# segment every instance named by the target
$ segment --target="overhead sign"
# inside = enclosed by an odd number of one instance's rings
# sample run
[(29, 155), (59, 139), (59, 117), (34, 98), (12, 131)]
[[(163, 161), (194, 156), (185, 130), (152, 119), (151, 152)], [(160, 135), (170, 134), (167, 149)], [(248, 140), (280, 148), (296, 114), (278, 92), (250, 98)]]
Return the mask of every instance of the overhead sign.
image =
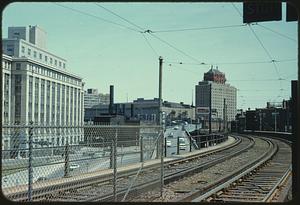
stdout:
[(295, 7), (291, 5), (287, 2), (286, 7), (286, 19), (287, 23), (289, 21), (296, 21), (298, 20), (298, 16), (297, 11)]
[(264, 2), (244, 2), (243, 5), (243, 22), (246, 23), (256, 22), (267, 21), (277, 21), (282, 19), (282, 2), (270, 2), (272, 3)]
[(209, 107), (197, 107), (196, 109), (196, 113), (199, 114), (207, 114), (208, 116), (209, 112)]

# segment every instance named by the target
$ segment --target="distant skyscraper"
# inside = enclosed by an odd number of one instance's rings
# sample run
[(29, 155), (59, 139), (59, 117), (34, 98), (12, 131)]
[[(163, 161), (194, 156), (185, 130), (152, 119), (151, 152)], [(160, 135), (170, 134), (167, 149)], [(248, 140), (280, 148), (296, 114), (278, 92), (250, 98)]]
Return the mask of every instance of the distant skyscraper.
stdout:
[[(3, 53), (2, 57), (3, 85), (3, 110), (2, 115), (4, 123), (13, 124), (27, 124), (31, 121), (37, 124), (48, 125), (68, 125), (77, 126), (83, 124), (84, 109), (83, 108), (83, 85), (82, 78), (66, 70), (66, 60), (45, 50), (46, 46), (46, 32), (36, 26), (31, 26), (27, 27), (8, 27), (8, 38), (2, 39), (2, 49)], [(38, 140), (47, 141), (57, 146), (64, 145), (67, 140), (72, 144), (83, 140), (82, 132), (73, 130), (69, 134), (61, 135), (52, 134), (39, 136)], [(4, 145), (5, 149), (9, 148), (12, 139), (8, 136), (2, 138), (2, 146)]]
[(224, 98), (226, 99), (227, 111), (227, 120), (230, 121), (235, 119), (236, 112), (237, 106), (236, 101), (237, 103), (237, 89), (229, 84), (225, 84), (226, 81), (225, 74), (216, 69), (211, 68), (209, 71), (204, 74), (203, 81), (199, 82), (196, 86), (196, 109), (198, 110), (196, 113), (199, 118), (203, 118), (208, 119), (208, 114), (210, 102), (210, 96), (211, 100), (212, 118), (219, 118), (223, 119)]

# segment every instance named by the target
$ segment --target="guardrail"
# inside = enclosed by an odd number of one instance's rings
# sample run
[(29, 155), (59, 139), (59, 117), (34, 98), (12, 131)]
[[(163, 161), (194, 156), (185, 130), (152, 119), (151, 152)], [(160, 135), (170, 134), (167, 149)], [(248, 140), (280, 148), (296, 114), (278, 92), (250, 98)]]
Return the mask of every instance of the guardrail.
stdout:
[(211, 133), (213, 134), (201, 135), (197, 135), (193, 136), (189, 135), (190, 144), (191, 143), (192, 143), (195, 149), (199, 149), (210, 146), (216, 145), (225, 141), (229, 138), (228, 137), (227, 133)]

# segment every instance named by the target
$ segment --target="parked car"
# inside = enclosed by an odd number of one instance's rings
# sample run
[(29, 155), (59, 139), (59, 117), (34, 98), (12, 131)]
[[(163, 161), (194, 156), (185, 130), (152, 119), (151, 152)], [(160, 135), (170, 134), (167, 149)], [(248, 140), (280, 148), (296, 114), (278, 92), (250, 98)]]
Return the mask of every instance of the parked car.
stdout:
[(171, 147), (172, 145), (172, 144), (170, 140), (167, 140), (166, 143), (167, 147)]
[(76, 169), (80, 167), (78, 164), (71, 164), (70, 167), (71, 170)]
[(186, 148), (185, 139), (183, 138), (179, 138), (179, 149), (181, 150), (185, 150)]
[(37, 180), (37, 182), (49, 180), (45, 177), (39, 177)]
[(168, 137), (173, 138), (174, 137), (174, 133), (173, 132), (169, 132), (171, 133), (168, 135)]
[(176, 126), (172, 129), (177, 130), (180, 128), (177, 126)]

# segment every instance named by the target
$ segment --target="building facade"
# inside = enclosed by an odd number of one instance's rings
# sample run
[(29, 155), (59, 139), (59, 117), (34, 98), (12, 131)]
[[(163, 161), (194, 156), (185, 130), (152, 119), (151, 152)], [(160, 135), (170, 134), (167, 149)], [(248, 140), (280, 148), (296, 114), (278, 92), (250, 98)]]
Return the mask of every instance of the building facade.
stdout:
[(98, 89), (94, 89), (90, 88), (91, 89), (87, 89), (84, 93), (84, 109), (91, 108), (96, 105), (101, 104), (109, 104), (109, 100), (110, 98), (109, 94), (105, 94), (101, 93), (98, 92)]
[[(84, 96), (83, 89), (84, 84), (81, 77), (71, 73), (66, 68), (66, 60), (51, 53), (45, 50), (46, 44), (46, 33), (36, 26), (28, 27), (9, 27), (8, 32), (8, 38), (2, 39), (3, 45), (2, 65), (3, 77), (3, 99), (4, 99), (2, 116), (5, 124), (15, 124), (26, 125), (32, 122), (38, 125), (43, 125), (60, 126), (64, 125), (77, 126), (83, 124), (83, 118), (84, 114), (83, 103)], [(64, 145), (67, 141), (71, 144), (76, 144), (84, 139), (80, 129), (70, 131), (68, 135), (60, 135), (58, 129), (49, 129), (47, 133), (40, 136), (36, 141), (44, 141), (54, 146)], [(15, 147), (22, 147), (22, 140), (8, 137), (2, 139), (2, 146)]]
[[(150, 99), (139, 98), (129, 103), (114, 103), (113, 113), (119, 115), (124, 115), (126, 119), (133, 119), (140, 120), (143, 122), (149, 122), (156, 123), (159, 112), (159, 102), (158, 98)], [(182, 103), (176, 103), (165, 101), (162, 104), (162, 110), (165, 114), (166, 117), (170, 117), (171, 113), (174, 114), (174, 118), (180, 117), (183, 119), (190, 119), (195, 120), (195, 109), (191, 105), (187, 105)], [(93, 121), (94, 118), (101, 115), (109, 113), (109, 105), (101, 105), (101, 104), (85, 110), (85, 121)]]
[(250, 130), (263, 131), (287, 132), (292, 132), (292, 123), (291, 104), (291, 100), (283, 100), (282, 102), (278, 103), (272, 103), (268, 102), (266, 108), (257, 108), (254, 110), (247, 110), (246, 112), (245, 125), (242, 129)]
[(199, 82), (195, 87), (196, 103), (196, 113), (197, 117), (204, 120), (208, 120), (209, 108), (211, 103), (212, 114), (212, 118), (218, 118), (224, 120), (224, 98), (225, 100), (225, 108), (226, 106), (225, 112), (226, 112), (225, 116), (227, 116), (227, 121), (231, 121), (235, 119), (237, 107), (237, 89), (230, 85), (225, 83), (226, 81), (225, 74), (216, 69), (211, 68), (208, 72), (204, 74), (203, 81)]

